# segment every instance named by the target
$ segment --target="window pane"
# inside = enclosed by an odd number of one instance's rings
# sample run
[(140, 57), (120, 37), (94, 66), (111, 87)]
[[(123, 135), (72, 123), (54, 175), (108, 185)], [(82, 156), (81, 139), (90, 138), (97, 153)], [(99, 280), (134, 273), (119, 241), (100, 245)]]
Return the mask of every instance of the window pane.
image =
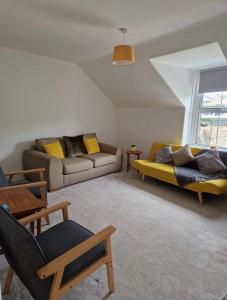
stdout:
[(220, 116), (219, 126), (218, 130), (218, 134), (217, 145), (226, 147), (227, 145), (227, 113), (221, 113)]
[(227, 92), (225, 92), (227, 91), (223, 92), (222, 104), (222, 108), (227, 108)]
[(202, 113), (200, 114), (200, 118), (198, 126), (199, 126), (198, 130), (197, 141), (198, 144), (211, 145), (216, 145), (217, 131), (218, 126), (219, 122), (219, 113), (212, 113), (206, 112), (208, 113)]
[(212, 108), (221, 107), (222, 92), (215, 92), (211, 93), (205, 93), (203, 94), (202, 107), (205, 108)]

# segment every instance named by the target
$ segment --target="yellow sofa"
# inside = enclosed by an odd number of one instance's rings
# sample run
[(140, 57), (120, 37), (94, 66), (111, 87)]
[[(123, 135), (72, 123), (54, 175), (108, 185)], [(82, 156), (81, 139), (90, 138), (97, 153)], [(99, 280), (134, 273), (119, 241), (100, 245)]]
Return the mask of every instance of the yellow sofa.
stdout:
[[(144, 180), (145, 176), (149, 176), (178, 186), (174, 172), (174, 168), (171, 164), (154, 163), (156, 154), (162, 147), (167, 146), (166, 144), (154, 143), (151, 148), (148, 159), (146, 160), (137, 160), (133, 161), (133, 167), (137, 170), (142, 174), (142, 180)], [(216, 179), (203, 182), (197, 182), (188, 184), (185, 188), (193, 191), (198, 193), (199, 200), (202, 205), (203, 201), (202, 193), (208, 193), (218, 195), (222, 194), (227, 192), (227, 179)], [(203, 149), (198, 147), (191, 147), (192, 155), (196, 155)], [(174, 144), (171, 146), (173, 152), (181, 148), (183, 146)]]

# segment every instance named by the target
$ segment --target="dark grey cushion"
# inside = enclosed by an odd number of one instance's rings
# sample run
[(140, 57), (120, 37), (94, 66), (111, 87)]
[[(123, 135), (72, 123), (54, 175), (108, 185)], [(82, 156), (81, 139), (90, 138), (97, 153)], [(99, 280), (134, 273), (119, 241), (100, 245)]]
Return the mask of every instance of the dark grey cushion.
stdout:
[(83, 135), (80, 135), (72, 137), (68, 136), (63, 136), (63, 137), (67, 151), (67, 157), (70, 157), (79, 156), (85, 153), (86, 153), (86, 149), (83, 140)]
[[(86, 240), (94, 235), (93, 233), (80, 225), (70, 220), (57, 224), (57, 225), (38, 235), (37, 240), (44, 254), (48, 261), (50, 261), (69, 250), (75, 246)], [(101, 243), (74, 261), (66, 267), (63, 276), (62, 283), (67, 281), (82, 271), (87, 267), (105, 254), (104, 244)]]
[(195, 157), (195, 159), (199, 168), (199, 169), (202, 173), (209, 174), (226, 171), (227, 169), (225, 165), (218, 154), (217, 151), (213, 151), (211, 150), (204, 153)]
[(0, 245), (7, 260), (9, 264), (16, 273), (23, 283), (27, 288), (34, 299), (39, 300), (48, 300), (49, 296), (52, 279), (50, 278), (42, 280), (37, 275), (36, 271), (47, 263), (47, 261), (42, 251), (33, 235), (12, 216), (5, 210), (0, 207)]
[(8, 186), (8, 182), (7, 177), (6, 177), (4, 172), (1, 166), (0, 167), (0, 187), (4, 187)]
[(171, 163), (172, 161), (172, 151), (170, 146), (167, 146), (162, 148), (156, 153), (155, 162), (160, 163)]

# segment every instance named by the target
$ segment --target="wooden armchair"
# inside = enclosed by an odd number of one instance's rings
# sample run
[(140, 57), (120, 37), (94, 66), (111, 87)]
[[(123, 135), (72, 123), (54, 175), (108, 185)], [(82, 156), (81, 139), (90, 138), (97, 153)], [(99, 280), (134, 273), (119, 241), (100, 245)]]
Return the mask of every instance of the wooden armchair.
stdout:
[[(14, 272), (17, 274), (34, 299), (39, 300), (57, 300), (101, 266), (105, 264), (107, 268), (108, 282), (110, 293), (114, 292), (114, 285), (111, 246), (111, 236), (115, 230), (114, 226), (109, 226), (95, 234), (78, 224), (68, 219), (68, 212), (67, 207), (71, 204), (68, 202), (64, 202), (43, 210), (20, 220), (20, 223), (0, 206), (0, 242), (7, 260), (10, 266), (8, 272), (4, 289), (4, 295), (9, 293)], [(46, 217), (59, 210), (62, 210), (64, 222), (58, 224), (34, 237), (24, 226), (41, 218)]]

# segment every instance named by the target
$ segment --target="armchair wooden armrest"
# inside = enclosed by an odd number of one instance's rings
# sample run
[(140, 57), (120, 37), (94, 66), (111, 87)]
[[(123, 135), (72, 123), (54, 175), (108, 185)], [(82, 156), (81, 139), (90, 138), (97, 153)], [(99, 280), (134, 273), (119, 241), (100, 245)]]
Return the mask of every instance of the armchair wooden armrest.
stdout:
[(42, 217), (46, 217), (55, 212), (59, 210), (62, 210), (64, 220), (67, 220), (68, 218), (68, 212), (67, 207), (71, 204), (69, 201), (65, 201), (60, 203), (44, 209), (31, 215), (30, 215), (19, 220), (21, 224), (26, 225), (42, 218)]
[(16, 175), (24, 174), (39, 173), (40, 182), (41, 181), (45, 180), (44, 179), (44, 174), (45, 168), (40, 168), (36, 169), (32, 169), (22, 170), (11, 171), (5, 172), (5, 175), (9, 177), (8, 181), (11, 186), (13, 178)]
[(34, 182), (21, 184), (17, 185), (2, 187), (0, 187), (0, 191), (5, 190), (16, 190), (20, 188), (25, 188), (40, 187), (44, 187), (46, 185), (46, 181), (40, 181), (38, 182)]
[(18, 170), (5, 172), (5, 175), (8, 176), (21, 174), (36, 173), (44, 172), (45, 170), (45, 168), (39, 168), (37, 169), (22, 170)]
[(96, 234), (95, 235), (76, 246), (71, 249), (62, 255), (53, 260), (43, 267), (38, 270), (37, 272), (38, 276), (42, 279), (46, 278), (54, 274), (63, 269), (69, 264), (80, 256), (87, 252), (91, 249), (93, 248), (101, 242), (105, 241), (106, 240), (113, 234), (116, 229), (116, 228), (112, 226), (109, 226), (104, 229), (100, 231)]

